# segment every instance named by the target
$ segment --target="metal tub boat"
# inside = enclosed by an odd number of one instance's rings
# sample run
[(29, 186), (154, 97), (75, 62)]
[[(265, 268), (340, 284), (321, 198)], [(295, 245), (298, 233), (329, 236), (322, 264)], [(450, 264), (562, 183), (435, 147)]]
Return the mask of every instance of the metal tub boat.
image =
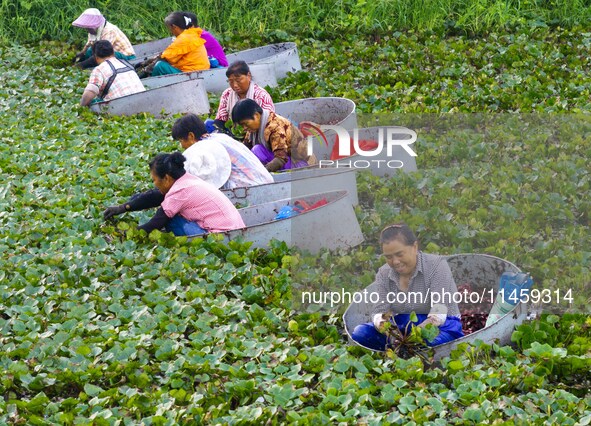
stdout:
[[(393, 126), (358, 128), (355, 103), (349, 99), (334, 97), (321, 97), (319, 98), (309, 98), (283, 102), (275, 104), (276, 112), (296, 123), (307, 121), (322, 125), (331, 125), (340, 127), (348, 131), (348, 139), (344, 143), (349, 144), (356, 134), (358, 140), (383, 140), (383, 149), (374, 156), (367, 156), (354, 153), (349, 157), (331, 162), (330, 158), (335, 144), (338, 139), (336, 131), (330, 130), (323, 130), (325, 141), (319, 137), (312, 137), (312, 151), (320, 163), (320, 167), (353, 167), (359, 170), (371, 170), (374, 175), (381, 176), (392, 176), (398, 171), (411, 172), (417, 170), (416, 158), (410, 153), (416, 151), (415, 144), (406, 144), (409, 150), (400, 144), (392, 145), (390, 155), (388, 155), (387, 142), (387, 129)], [(395, 139), (403, 140), (412, 138), (409, 133), (404, 133), (405, 129), (401, 128), (401, 133), (395, 133), (390, 136)]]
[(138, 44), (133, 46), (135, 53), (136, 58), (131, 60), (132, 61), (128, 61), (133, 64), (141, 62), (151, 57), (158, 55), (170, 45), (173, 41), (172, 37), (169, 37), (161, 39), (155, 40), (149, 42)]
[(179, 82), (111, 100), (97, 103), (91, 105), (90, 109), (97, 113), (106, 113), (114, 115), (123, 115), (127, 116), (142, 113), (149, 113), (153, 115), (157, 118), (162, 118), (169, 115), (180, 113), (208, 114), (210, 109), (206, 90), (202, 79), (194, 79)]
[[(357, 127), (356, 104), (351, 100), (346, 98), (334, 97), (319, 97), (317, 98), (308, 98), (282, 102), (275, 104), (276, 113), (288, 119), (297, 124), (304, 121), (309, 121), (321, 125), (332, 125), (341, 127), (349, 131), (351, 131)], [(312, 138), (313, 148), (313, 152), (319, 160), (330, 158), (330, 150), (337, 134), (331, 130), (327, 130), (323, 132), (329, 146), (320, 138)]]
[[(202, 71), (196, 71), (187, 73), (173, 74), (142, 79), (145, 89), (152, 89), (182, 81), (198, 79), (202, 79), (207, 92), (216, 94), (220, 94), (229, 87), (226, 75), (226, 68), (213, 68), (213, 69)], [(274, 87), (278, 85), (273, 63), (258, 63), (249, 65), (254, 82), (263, 87), (267, 86)]]
[(358, 197), (356, 181), (356, 170), (351, 168), (328, 168), (316, 169), (295, 169), (291, 171), (272, 174), (276, 182), (261, 185), (222, 190), (235, 205), (248, 206), (260, 204), (274, 200), (278, 200), (303, 196), (311, 193), (326, 192), (338, 190), (343, 190), (347, 191), (350, 203), (354, 206), (358, 204)]
[[(447, 260), (457, 285), (470, 282), (473, 291), (482, 292), (492, 288), (498, 290), (499, 279), (503, 272), (520, 272), (519, 268), (510, 262), (496, 257), (482, 254), (460, 254), (448, 256)], [(523, 322), (527, 314), (527, 306), (523, 303), (518, 303), (512, 310), (503, 316), (496, 322), (486, 327), (454, 341), (433, 347), (434, 351), (434, 360), (437, 361), (444, 357), (449, 356), (452, 350), (462, 343), (471, 343), (478, 339), (488, 344), (496, 342), (501, 345), (505, 345), (511, 343), (511, 336), (516, 326)], [(355, 343), (351, 338), (351, 333), (357, 325), (372, 321), (371, 314), (372, 307), (370, 304), (352, 303), (343, 315), (345, 330), (351, 343)], [(377, 290), (373, 284), (366, 288), (368, 294)]]
[(348, 130), (352, 130), (357, 127), (356, 106), (352, 100), (346, 98), (334, 97), (319, 97), (315, 98), (307, 98), (277, 103), (275, 105), (276, 113), (298, 124), (303, 121), (310, 121), (322, 125), (333, 125), (342, 127)]
[(302, 69), (297, 47), (294, 42), (283, 42), (249, 49), (227, 55), (227, 59), (230, 64), (235, 61), (242, 60), (249, 64), (254, 64), (266, 62), (272, 62), (275, 66), (276, 77), (279, 80), (286, 77), (289, 72), (294, 73)]
[[(346, 191), (333, 191), (300, 197), (278, 200), (239, 209), (245, 224), (245, 228), (222, 233), (227, 240), (241, 239), (253, 242), (253, 248), (266, 248), (272, 238), (283, 241), (289, 246), (316, 253), (323, 249), (333, 250), (357, 246), (363, 242), (363, 236), (353, 208)], [(327, 204), (286, 219), (274, 219), (281, 208), (288, 205), (293, 206), (297, 200), (303, 200), (311, 205), (323, 199), (327, 200)]]
[[(262, 46), (233, 53), (226, 55), (229, 64), (235, 61), (242, 60), (250, 64), (270, 63), (273, 64), (276, 79), (279, 80), (286, 77), (289, 72), (296, 72), (302, 69), (297, 47), (294, 42), (286, 42)], [(159, 55), (172, 41), (171, 37), (166, 38), (134, 46), (137, 58), (129, 61), (134, 65), (154, 56)]]

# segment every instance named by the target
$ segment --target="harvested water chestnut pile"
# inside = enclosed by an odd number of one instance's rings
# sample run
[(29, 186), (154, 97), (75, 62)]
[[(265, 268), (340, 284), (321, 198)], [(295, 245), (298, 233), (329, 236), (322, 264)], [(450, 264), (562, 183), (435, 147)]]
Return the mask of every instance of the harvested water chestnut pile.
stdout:
[[(462, 328), (466, 336), (485, 327), (486, 321), (492, 305), (492, 301), (489, 298), (481, 303), (474, 304), (464, 303), (459, 304), (459, 308), (461, 313)], [(457, 284), (457, 289), (459, 293), (472, 293), (474, 290), (473, 286), (469, 283)], [(489, 296), (488, 292), (485, 292), (485, 296)]]

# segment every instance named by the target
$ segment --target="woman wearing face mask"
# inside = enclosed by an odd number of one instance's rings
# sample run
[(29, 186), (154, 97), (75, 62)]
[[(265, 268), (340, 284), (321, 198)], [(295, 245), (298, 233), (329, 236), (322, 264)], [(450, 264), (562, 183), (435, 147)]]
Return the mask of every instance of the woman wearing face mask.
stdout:
[[(384, 350), (387, 342), (386, 335), (382, 333), (384, 323), (389, 321), (403, 333), (408, 333), (412, 326), (422, 327), (430, 323), (439, 328), (439, 334), (431, 341), (425, 342), (430, 346), (442, 344), (463, 336), (462, 327), (458, 306), (450, 297), (441, 304), (431, 304), (430, 294), (436, 293), (453, 295), (458, 291), (446, 259), (442, 256), (424, 253), (418, 249), (418, 242), (414, 234), (406, 224), (397, 224), (385, 228), (381, 233), (380, 242), (386, 262), (377, 272), (375, 280), (378, 286), (379, 303), (373, 308), (373, 322), (357, 325), (352, 334), (353, 340), (366, 347), (376, 350)], [(416, 312), (418, 321), (412, 324), (409, 317), (412, 312)], [(391, 318), (383, 318), (387, 312), (394, 313)]]

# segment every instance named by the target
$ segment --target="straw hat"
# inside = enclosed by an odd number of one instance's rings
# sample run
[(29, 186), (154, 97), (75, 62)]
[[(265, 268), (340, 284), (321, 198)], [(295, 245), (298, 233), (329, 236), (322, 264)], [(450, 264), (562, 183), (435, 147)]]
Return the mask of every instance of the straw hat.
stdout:
[(94, 8), (89, 8), (84, 11), (72, 24), (74, 26), (87, 29), (92, 29), (101, 27), (105, 22), (105, 18), (98, 9)]
[(217, 188), (221, 188), (225, 184), (229, 178), (231, 173), (231, 160), (227, 151), (219, 142), (212, 140), (205, 139), (197, 142), (183, 152), (186, 159), (185, 166), (185, 170), (191, 174), (200, 178), (212, 184)]

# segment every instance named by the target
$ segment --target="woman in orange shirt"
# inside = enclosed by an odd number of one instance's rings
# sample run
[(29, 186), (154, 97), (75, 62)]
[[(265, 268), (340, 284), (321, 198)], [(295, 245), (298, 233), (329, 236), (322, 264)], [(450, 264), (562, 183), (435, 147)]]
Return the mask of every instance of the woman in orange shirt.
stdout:
[(192, 27), (195, 23), (192, 22), (192, 18), (185, 15), (181, 12), (174, 12), (166, 17), (165, 22), (170, 31), (176, 38), (162, 53), (152, 72), (152, 76), (171, 74), (209, 69), (210, 65), (205, 46), (205, 40), (201, 37), (202, 29), (197, 27)]

